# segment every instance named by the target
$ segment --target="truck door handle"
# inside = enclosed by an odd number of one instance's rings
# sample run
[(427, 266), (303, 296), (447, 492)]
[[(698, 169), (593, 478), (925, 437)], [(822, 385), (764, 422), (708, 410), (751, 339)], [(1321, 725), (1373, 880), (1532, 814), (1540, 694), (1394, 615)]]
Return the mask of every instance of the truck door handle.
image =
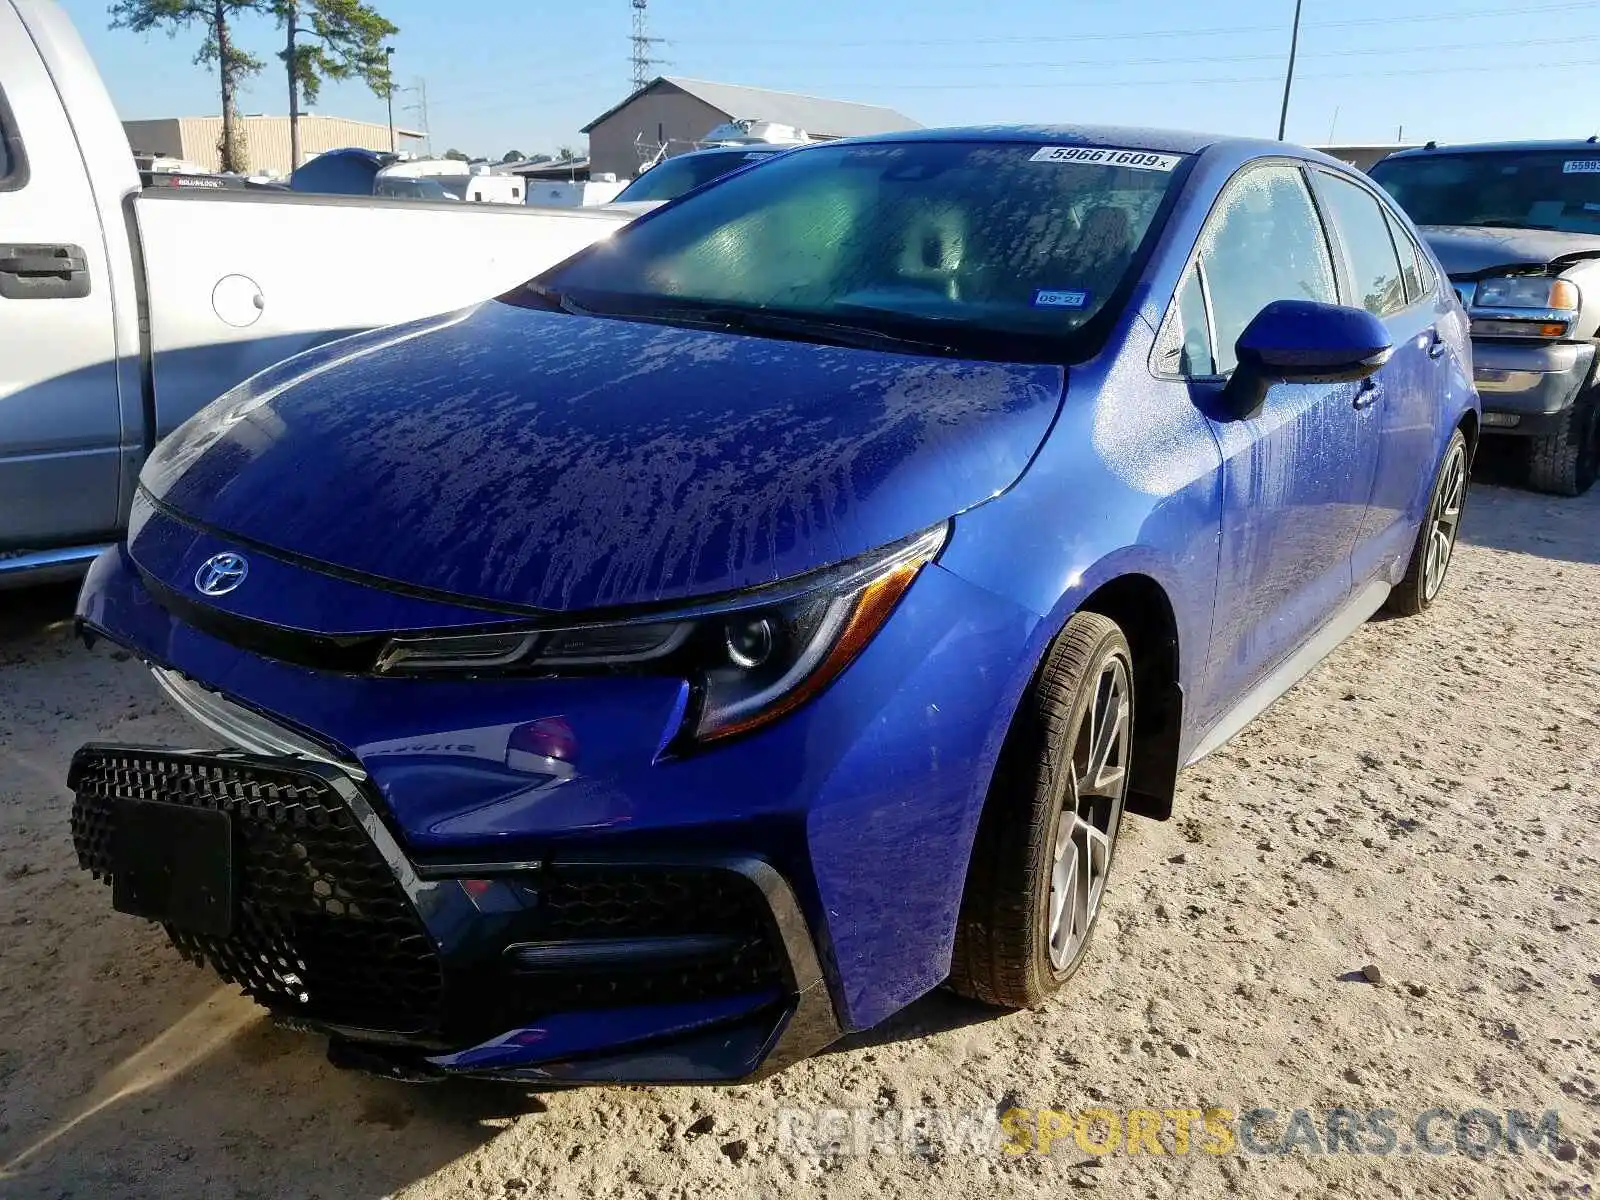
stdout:
[(0, 244), (0, 297), (17, 300), (86, 297), (91, 290), (87, 256), (80, 246), (67, 244)]
[(1429, 358), (1436, 360), (1442, 358), (1449, 349), (1448, 343), (1441, 336), (1436, 328), (1431, 331), (1431, 339), (1428, 350)]
[(1361, 382), (1357, 390), (1352, 406), (1357, 410), (1364, 410), (1370, 407), (1382, 397), (1382, 384), (1374, 377), (1369, 377)]

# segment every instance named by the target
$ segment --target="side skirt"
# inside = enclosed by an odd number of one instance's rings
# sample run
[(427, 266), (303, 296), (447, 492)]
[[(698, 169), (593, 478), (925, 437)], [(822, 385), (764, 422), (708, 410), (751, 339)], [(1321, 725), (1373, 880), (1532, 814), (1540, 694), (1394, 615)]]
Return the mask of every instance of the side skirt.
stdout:
[(1187, 760), (1185, 766), (1193, 765), (1227, 743), (1252, 721), (1266, 710), (1381, 608), (1391, 590), (1391, 584), (1375, 579), (1348, 602), (1311, 638), (1265, 677), (1211, 727)]

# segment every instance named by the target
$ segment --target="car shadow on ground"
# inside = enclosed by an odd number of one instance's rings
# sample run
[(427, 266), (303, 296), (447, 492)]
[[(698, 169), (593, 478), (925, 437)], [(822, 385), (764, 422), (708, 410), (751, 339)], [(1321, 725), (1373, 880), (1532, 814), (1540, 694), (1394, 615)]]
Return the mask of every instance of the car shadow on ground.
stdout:
[[(453, 1081), (430, 1085), (403, 1084), (336, 1069), (326, 1063), (323, 1039), (278, 1028), (250, 1003), (196, 971), (204, 996), (197, 1005), (181, 1009), (194, 993), (187, 987), (172, 989), (173, 1003), (141, 1003), (147, 1031), (167, 1019), (172, 1023), (125, 1055), (108, 1045), (95, 1086), (48, 1111), (26, 1104), (6, 1106), (8, 1120), (0, 1123), (0, 1194), (8, 1197), (226, 1195), (304, 1195), (311, 1179), (319, 1196), (384, 1196), (428, 1176), (493, 1139), (513, 1118), (542, 1113), (547, 1106), (527, 1089), (503, 1084)], [(133, 1181), (161, 1180), (160, 1191), (129, 1189)]]
[(941, 986), (870, 1029), (847, 1035), (826, 1048), (822, 1053), (829, 1054), (858, 1050), (903, 1041), (916, 1040), (1005, 1017), (1006, 1011), (963, 998)]
[(1525, 447), (1495, 444), (1491, 438), (1478, 453), (1459, 537), (1472, 545), (1570, 563), (1600, 563), (1600, 485), (1581, 497), (1569, 498), (1532, 492), (1520, 487), (1520, 457)]
[(35, 640), (40, 633), (59, 622), (71, 620), (78, 588), (76, 584), (56, 584), (52, 585), (0, 591), (0, 655), (4, 654), (12, 642), (25, 645)]

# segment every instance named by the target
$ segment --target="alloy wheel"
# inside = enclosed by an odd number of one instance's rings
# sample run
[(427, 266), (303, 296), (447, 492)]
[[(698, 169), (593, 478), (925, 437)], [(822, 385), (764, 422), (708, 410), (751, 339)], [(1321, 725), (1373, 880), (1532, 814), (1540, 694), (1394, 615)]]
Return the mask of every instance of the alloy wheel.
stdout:
[(1048, 902), (1048, 943), (1052, 968), (1059, 973), (1068, 969), (1081, 951), (1094, 922), (1109, 872), (1127, 788), (1131, 733), (1131, 693), (1127, 662), (1119, 653), (1104, 659), (1072, 742), (1071, 769), (1065, 782), (1054, 845)]
[(1430, 524), (1424, 562), (1423, 599), (1431, 602), (1440, 590), (1449, 566), (1457, 536), (1467, 485), (1465, 445), (1456, 444), (1441, 471), (1441, 482), (1430, 517)]

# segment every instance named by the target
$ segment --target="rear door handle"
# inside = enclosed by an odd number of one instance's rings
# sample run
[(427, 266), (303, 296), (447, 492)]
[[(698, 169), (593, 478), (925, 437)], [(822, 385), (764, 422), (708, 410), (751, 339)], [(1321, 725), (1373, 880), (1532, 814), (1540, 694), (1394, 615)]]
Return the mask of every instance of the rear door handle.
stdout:
[(1353, 402), (1353, 407), (1357, 410), (1364, 410), (1370, 407), (1382, 397), (1383, 391), (1381, 383), (1374, 377), (1369, 377), (1360, 383)]
[(1430, 331), (1431, 339), (1428, 350), (1429, 357), (1436, 360), (1442, 358), (1449, 349), (1449, 345), (1440, 335), (1436, 327)]
[(91, 283), (86, 254), (80, 246), (69, 244), (0, 244), (0, 297), (19, 300), (80, 298), (89, 295)]

